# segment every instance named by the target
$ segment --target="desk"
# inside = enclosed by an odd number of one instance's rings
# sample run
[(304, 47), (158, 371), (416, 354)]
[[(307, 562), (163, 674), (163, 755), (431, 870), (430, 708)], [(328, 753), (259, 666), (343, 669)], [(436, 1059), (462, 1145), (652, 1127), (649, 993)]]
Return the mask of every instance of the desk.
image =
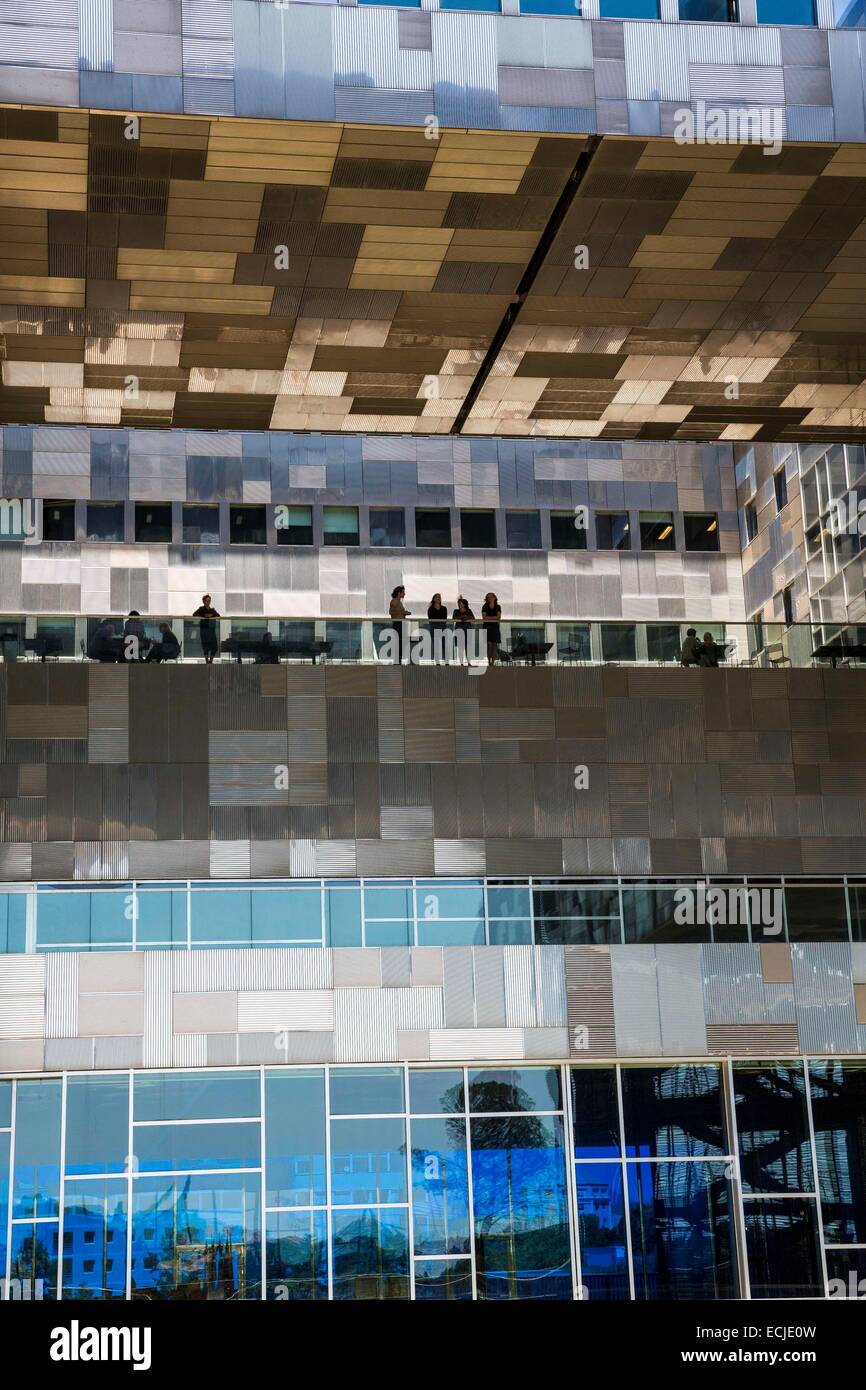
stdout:
[(280, 640), (266, 643), (260, 639), (230, 637), (221, 642), (220, 651), (233, 655), (239, 665), (244, 655), (251, 656), (260, 663), (279, 662), (281, 657), (298, 656), (305, 658), (309, 657), (315, 666), (320, 656), (327, 656), (332, 650), (333, 642), (321, 640), (304, 641)]
[(866, 644), (853, 644), (847, 645), (843, 643), (833, 642), (821, 645), (813, 651), (812, 656), (814, 660), (829, 660), (835, 670), (838, 661), (845, 659), (866, 660)]

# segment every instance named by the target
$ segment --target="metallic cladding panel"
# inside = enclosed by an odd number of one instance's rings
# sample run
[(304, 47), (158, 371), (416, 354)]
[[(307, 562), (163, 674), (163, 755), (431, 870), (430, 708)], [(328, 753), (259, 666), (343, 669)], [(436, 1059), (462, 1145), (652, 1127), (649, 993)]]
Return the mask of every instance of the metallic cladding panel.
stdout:
[(564, 950), (562, 946), (541, 945), (534, 947), (535, 991), (538, 1027), (561, 1027), (567, 1023), (567, 1010)]
[(798, 1030), (803, 1051), (815, 1053), (843, 1053), (858, 1050), (858, 1034), (855, 1014), (850, 947), (847, 943), (798, 944), (792, 947), (792, 958)]
[(66, 951), (48, 954), (45, 959), (45, 1037), (54, 1039), (75, 1038), (78, 1032), (78, 992), (79, 956), (75, 953)]
[(706, 1026), (703, 1003), (701, 954), (699, 945), (673, 945), (661, 944), (656, 947), (659, 1005), (662, 1044), (664, 1055), (703, 1055), (706, 1051)]
[(358, 988), (346, 988), (335, 991), (334, 1056), (337, 1062), (396, 1060), (398, 1056), (396, 991)]
[(461, 127), (497, 127), (497, 104), (496, 25), (493, 16), (480, 14), (434, 12), (431, 16), (434, 111), (443, 124)]
[(113, 65), (113, 49), (112, 0), (79, 0), (79, 70), (110, 72)]
[(759, 947), (746, 943), (706, 944), (700, 947), (703, 970), (703, 987), (707, 1025), (724, 1024), (763, 1024), (768, 1022)]
[(653, 1055), (662, 1052), (661, 1024), (659, 1006), (656, 956), (654, 947), (641, 945), (610, 946), (611, 971), (617, 1047), (622, 1055)]
[(397, 1028), (401, 1031), (417, 1031), (444, 1027), (443, 993), (441, 989), (433, 988), (394, 989)]
[(505, 994), (506, 1025), (510, 1027), (535, 1027), (538, 1021), (535, 1003), (534, 947), (528, 945), (511, 945), (503, 947), (503, 963)]
[(617, 1044), (615, 1031), (610, 954), (607, 947), (569, 946), (564, 948), (569, 1046), (574, 1055), (609, 1056), (616, 1054)]
[(430, 1060), (497, 1060), (522, 1059), (525, 1055), (523, 1029), (462, 1029), (430, 1030)]
[(486, 946), (473, 949), (475, 1012), (476, 1027), (498, 1027), (506, 1025), (506, 999), (504, 969), (504, 947)]
[(144, 1011), (143, 1066), (170, 1066), (172, 1062), (172, 953), (164, 950), (145, 953), (144, 964)]
[(474, 1001), (473, 953), (471, 947), (445, 947), (443, 951), (443, 977), (445, 1020), (447, 1028), (462, 1027), (473, 1027), (475, 1023)]

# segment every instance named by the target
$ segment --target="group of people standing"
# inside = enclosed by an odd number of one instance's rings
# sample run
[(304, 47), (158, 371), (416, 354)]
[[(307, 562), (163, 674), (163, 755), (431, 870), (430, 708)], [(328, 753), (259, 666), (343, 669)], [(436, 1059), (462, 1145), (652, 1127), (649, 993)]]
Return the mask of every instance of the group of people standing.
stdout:
[[(485, 597), (481, 611), (481, 617), (486, 637), (488, 662), (493, 665), (498, 658), (501, 641), (501, 608), (496, 593), (488, 592)], [(389, 607), (389, 615), (398, 634), (400, 661), (403, 656), (402, 623), (412, 614), (404, 606), (405, 586), (399, 585), (393, 590)], [(460, 595), (452, 612), (451, 619), (455, 630), (467, 633), (478, 621), (466, 598)], [(427, 610), (427, 618), (431, 628), (444, 626), (448, 621), (447, 607), (443, 604), (441, 592), (433, 595)]]

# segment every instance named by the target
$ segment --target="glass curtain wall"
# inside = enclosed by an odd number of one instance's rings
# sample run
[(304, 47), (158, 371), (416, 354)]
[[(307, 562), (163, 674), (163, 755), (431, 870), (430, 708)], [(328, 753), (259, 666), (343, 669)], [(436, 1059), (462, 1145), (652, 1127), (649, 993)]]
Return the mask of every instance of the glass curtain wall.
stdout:
[(196, 1300), (630, 1300), (859, 1297), (866, 1274), (866, 1060), (753, 1060), (571, 1066), (354, 1065), (70, 1074), (66, 1077), (0, 1082), (0, 1273), (12, 1298)]

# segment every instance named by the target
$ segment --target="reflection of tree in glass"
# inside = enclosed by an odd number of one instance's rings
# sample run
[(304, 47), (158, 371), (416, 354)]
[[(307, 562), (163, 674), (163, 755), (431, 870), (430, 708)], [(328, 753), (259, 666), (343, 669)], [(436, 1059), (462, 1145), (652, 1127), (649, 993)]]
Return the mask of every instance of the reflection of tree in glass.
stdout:
[[(40, 1239), (34, 1235), (29, 1235), (22, 1242), (12, 1260), (11, 1275), (12, 1279), (31, 1280), (31, 1288), (35, 1288), (35, 1279), (41, 1279), (50, 1283), (55, 1277), (51, 1270), (52, 1256), (48, 1246)], [(53, 1228), (56, 1238), (57, 1227)]]

